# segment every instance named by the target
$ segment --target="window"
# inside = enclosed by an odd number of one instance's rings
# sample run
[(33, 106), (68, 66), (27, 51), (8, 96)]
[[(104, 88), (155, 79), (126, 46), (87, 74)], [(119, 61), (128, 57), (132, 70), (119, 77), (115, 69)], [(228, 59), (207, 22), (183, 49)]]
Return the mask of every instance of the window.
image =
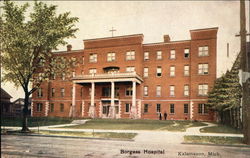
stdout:
[(43, 97), (43, 93), (42, 88), (38, 88), (37, 96), (39, 97)]
[(94, 68), (90, 69), (89, 70), (89, 74), (93, 75), (96, 74), (97, 70)]
[(84, 70), (82, 70), (81, 73), (81, 75), (84, 75)]
[(111, 88), (109, 87), (103, 87), (102, 90), (102, 96), (105, 97), (110, 97), (111, 95)]
[(126, 90), (125, 94), (127, 95), (125, 96), (132, 96), (133, 93), (132, 88), (133, 87), (127, 87)]
[(208, 64), (198, 64), (198, 73), (199, 75), (203, 75), (208, 74)]
[(170, 113), (173, 114), (175, 113), (175, 105), (174, 104), (170, 104)]
[(199, 50), (198, 55), (199, 56), (208, 56), (209, 54), (208, 50), (208, 46), (202, 46), (198, 48), (198, 52)]
[(189, 49), (187, 48), (185, 49), (184, 50), (184, 58), (189, 58)]
[(184, 104), (184, 114), (188, 114), (188, 104)]
[(198, 113), (201, 114), (207, 114), (208, 112), (208, 106), (205, 104), (198, 104)]
[(185, 65), (184, 68), (184, 76), (189, 76), (189, 65)]
[(38, 80), (41, 81), (43, 80), (43, 73), (39, 73), (38, 76)]
[(56, 74), (54, 72), (52, 75), (52, 80), (55, 80), (56, 78)]
[(156, 74), (157, 77), (161, 77), (162, 75), (162, 68), (161, 67), (157, 67)]
[(129, 51), (127, 52), (126, 53), (126, 60), (135, 60), (135, 51)]
[(73, 88), (72, 86), (70, 95), (72, 98), (73, 94)]
[(130, 112), (130, 108), (131, 104), (127, 103), (125, 105), (125, 111), (126, 113)]
[(163, 59), (162, 58), (162, 51), (157, 51), (157, 55), (156, 59), (159, 60)]
[(149, 105), (148, 104), (144, 104), (144, 113), (147, 113), (148, 111), (148, 107)]
[(174, 49), (170, 51), (170, 59), (175, 59), (176, 58), (175, 51)]
[(50, 112), (54, 112), (54, 103), (51, 103), (50, 106)]
[(97, 54), (90, 54), (89, 58), (89, 62), (93, 63), (97, 62)]
[(51, 90), (51, 96), (54, 97), (55, 95), (55, 89), (53, 87)]
[(72, 77), (75, 77), (75, 71), (72, 71)]
[(150, 60), (149, 59), (149, 52), (144, 52), (144, 61)]
[(175, 66), (170, 66), (170, 75), (171, 77), (175, 76)]
[(134, 67), (128, 66), (130, 67), (126, 67), (126, 72), (135, 72), (135, 67)]
[(119, 112), (119, 106), (115, 106), (115, 113), (118, 114)]
[(156, 96), (159, 97), (161, 96), (161, 86), (157, 85), (159, 86), (156, 86)]
[(41, 112), (43, 109), (43, 104), (41, 103), (37, 103), (37, 112)]
[(145, 67), (144, 70), (144, 77), (148, 77), (148, 69), (149, 71), (148, 67)]
[(189, 85), (184, 85), (184, 96), (189, 96)]
[(170, 87), (170, 96), (175, 96), (175, 87), (176, 86), (172, 85)]
[(65, 75), (66, 77), (65, 73), (62, 73), (62, 77), (61, 75), (63, 81), (64, 79), (65, 81)]
[(208, 85), (206, 84), (199, 84), (198, 87), (198, 95), (206, 96), (208, 92)]
[(144, 86), (144, 96), (148, 96), (148, 86)]
[(61, 97), (64, 97), (65, 95), (65, 89), (63, 88), (61, 88)]
[(113, 52), (109, 53), (107, 55), (107, 61), (115, 61), (115, 53)]
[(61, 103), (60, 106), (60, 112), (63, 112), (64, 110), (64, 104)]
[(82, 57), (82, 64), (84, 64), (84, 57)]
[(161, 104), (157, 104), (156, 108), (156, 112), (161, 112)]

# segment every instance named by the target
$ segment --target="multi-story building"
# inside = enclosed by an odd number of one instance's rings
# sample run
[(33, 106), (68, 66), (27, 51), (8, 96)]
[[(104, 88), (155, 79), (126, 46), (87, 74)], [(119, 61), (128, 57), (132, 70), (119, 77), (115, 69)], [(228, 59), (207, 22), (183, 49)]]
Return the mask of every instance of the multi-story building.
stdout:
[(129, 118), (158, 119), (160, 114), (167, 113), (167, 119), (190, 120), (214, 120), (213, 112), (208, 109), (206, 105), (208, 92), (213, 86), (216, 75), (216, 54), (217, 34), (218, 28), (209, 28), (205, 29), (190, 30), (191, 40), (175, 41), (171, 41), (169, 35), (164, 35), (164, 41), (160, 43), (143, 44), (143, 35), (141, 34), (104, 38), (84, 40), (84, 50), (71, 50), (71, 45), (67, 45), (67, 51), (59, 52), (54, 52), (54, 55), (77, 59), (78, 63), (72, 71), (72, 75), (68, 76), (63, 72), (61, 76), (57, 76), (49, 81), (43, 83), (37, 93), (33, 93), (32, 116), (39, 116), (82, 117), (109, 118)]

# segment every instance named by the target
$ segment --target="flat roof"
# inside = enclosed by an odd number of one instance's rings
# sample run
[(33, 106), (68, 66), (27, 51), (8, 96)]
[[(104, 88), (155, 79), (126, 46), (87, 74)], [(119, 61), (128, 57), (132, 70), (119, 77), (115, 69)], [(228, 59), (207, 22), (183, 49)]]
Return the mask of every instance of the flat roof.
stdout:
[(107, 40), (119, 38), (130, 37), (142, 36), (142, 37), (145, 35), (141, 34), (133, 34), (131, 35), (125, 35), (121, 36), (109, 37), (100, 38), (88, 39), (82, 40), (85, 41), (89, 41), (102, 40)]

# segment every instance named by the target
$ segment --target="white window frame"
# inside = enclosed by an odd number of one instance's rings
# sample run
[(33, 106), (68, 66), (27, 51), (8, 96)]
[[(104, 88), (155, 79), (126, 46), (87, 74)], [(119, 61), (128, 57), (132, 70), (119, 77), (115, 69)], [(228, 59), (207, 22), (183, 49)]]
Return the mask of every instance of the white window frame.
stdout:
[(149, 59), (149, 52), (144, 52), (144, 61), (150, 60)]
[(162, 86), (158, 85), (156, 87), (156, 97), (161, 97), (161, 87)]
[[(184, 51), (184, 58), (188, 58), (189, 58), (190, 54), (190, 49), (189, 48), (185, 48)], [(186, 56), (187, 53), (187, 57)]]
[(184, 85), (184, 96), (189, 96), (189, 85)]
[(198, 95), (203, 96), (207, 96), (208, 94), (208, 84), (199, 84), (198, 87)]
[(42, 112), (43, 108), (43, 103), (37, 103), (37, 109), (36, 107), (37, 112)]
[[(205, 115), (203, 114), (208, 114), (208, 109), (207, 105), (203, 103), (199, 103), (198, 106), (198, 114)], [(201, 109), (200, 107), (201, 105)], [(207, 108), (207, 109), (206, 110), (206, 108)]]
[(202, 63), (204, 64), (198, 64), (198, 74), (201, 75), (205, 75), (209, 74), (209, 65), (206, 63)]
[(158, 66), (156, 69), (156, 75), (157, 77), (161, 77), (162, 75), (162, 67)]
[(72, 71), (72, 77), (75, 77), (76, 76), (76, 72), (74, 71)]
[(170, 52), (170, 59), (176, 59), (176, 53), (175, 49), (171, 49)]
[[(125, 90), (125, 96), (130, 97), (133, 95), (133, 91), (132, 86), (130, 87), (126, 87)], [(129, 94), (127, 96), (127, 91), (129, 91)]]
[(156, 106), (156, 112), (159, 113), (161, 112), (161, 104), (157, 103)]
[(107, 60), (108, 62), (115, 61), (116, 57), (116, 53), (112, 52), (109, 52), (107, 55)]
[[(171, 103), (170, 106), (170, 114), (175, 114), (175, 104)], [(172, 110), (173, 108), (173, 112)]]
[(148, 67), (144, 67), (144, 71), (143, 75), (144, 77), (148, 77), (149, 75), (149, 68)]
[(126, 53), (126, 59), (127, 61), (134, 60), (135, 60), (135, 51), (129, 51), (127, 52)]
[(135, 67), (133, 66), (129, 66), (127, 67), (126, 68), (126, 72), (130, 73), (135, 72)]
[(157, 54), (156, 59), (158, 60), (162, 60), (162, 52), (163, 51), (159, 50), (155, 53)]
[(43, 89), (42, 88), (38, 88), (37, 96), (40, 98), (43, 97)]
[(174, 85), (170, 85), (170, 96), (173, 97), (175, 96), (175, 86)]
[(93, 53), (91, 53), (89, 57), (89, 62), (92, 63), (96, 63), (97, 61), (97, 54)]
[(55, 88), (52, 88), (51, 91), (51, 97), (55, 97)]
[(143, 91), (144, 96), (148, 96), (148, 86), (144, 86), (144, 93)]
[[(125, 113), (129, 113), (131, 111), (130, 107), (131, 109), (131, 103), (125, 103)], [(128, 107), (128, 112), (127, 109), (127, 105)]]
[[(188, 114), (189, 112), (189, 104), (183, 104), (183, 111), (184, 109), (183, 113), (185, 114)], [(187, 111), (188, 112), (185, 111), (186, 109)], [(187, 106), (187, 107), (186, 108), (186, 106)]]
[(188, 65), (184, 65), (184, 76), (189, 76), (190, 74), (189, 69), (190, 71), (190, 66)]
[(65, 80), (66, 78), (66, 74), (64, 73), (62, 73), (62, 80)]
[(61, 88), (61, 97), (64, 97), (65, 95), (65, 88)]
[(92, 75), (96, 74), (97, 72), (96, 68), (92, 68), (90, 69), (89, 70), (89, 74)]
[(200, 57), (205, 56), (209, 56), (209, 47), (207, 46), (200, 46), (198, 49), (198, 56)]
[(174, 77), (175, 75), (175, 66), (170, 66), (170, 77)]

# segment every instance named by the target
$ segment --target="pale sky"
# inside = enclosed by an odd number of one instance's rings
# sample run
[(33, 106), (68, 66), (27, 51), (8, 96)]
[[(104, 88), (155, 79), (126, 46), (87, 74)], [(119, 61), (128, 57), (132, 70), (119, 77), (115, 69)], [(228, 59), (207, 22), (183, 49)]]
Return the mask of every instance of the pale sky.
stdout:
[[(228, 69), (230, 69), (235, 58), (240, 49), (240, 38), (234, 36), (240, 32), (240, 1), (185, 1), (187, 2), (179, 1), (120, 1), (116, 2), (112, 1), (45, 1), (45, 3), (57, 5), (59, 14), (70, 10), (72, 16), (78, 17), (79, 21), (76, 25), (80, 30), (75, 34), (76, 38), (67, 40), (73, 47), (73, 49), (83, 49), (83, 40), (97, 38), (110, 37), (112, 32), (108, 31), (113, 27), (117, 30), (114, 34), (114, 36), (118, 36), (144, 33), (144, 43), (152, 43), (163, 42), (163, 35), (169, 34), (172, 41), (185, 40), (190, 40), (190, 34), (189, 30), (214, 27), (219, 27), (217, 38), (217, 78)], [(22, 90), (14, 88), (10, 83), (1, 83), (2, 87), (13, 96), (13, 100), (24, 96)], [(247, 30), (249, 33), (249, 2), (246, 2)], [(229, 58), (226, 56), (227, 52), (227, 42), (230, 46), (229, 48), (230, 54)], [(66, 50), (66, 46), (60, 46), (58, 50)], [(26, 2), (22, 1), (17, 4), (22, 4)]]

